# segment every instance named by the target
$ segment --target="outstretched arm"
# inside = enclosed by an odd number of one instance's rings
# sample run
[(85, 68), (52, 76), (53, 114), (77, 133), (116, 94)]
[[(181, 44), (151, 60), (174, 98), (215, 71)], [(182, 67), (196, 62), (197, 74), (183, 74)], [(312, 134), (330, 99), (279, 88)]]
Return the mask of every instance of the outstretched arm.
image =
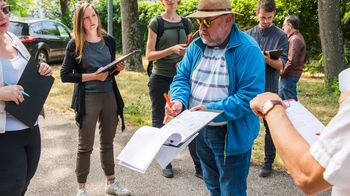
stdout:
[[(289, 120), (285, 112), (284, 107), (280, 105), (277, 105), (265, 115), (265, 119), (268, 123), (273, 141), (277, 151), (285, 164), (296, 185), (306, 194), (315, 194), (332, 186), (322, 177), (325, 170), (313, 157), (310, 153), (310, 146), (297, 131)], [(282, 100), (278, 95), (271, 93), (265, 93), (257, 96), (250, 103), (250, 107), (255, 113), (262, 112), (263, 105), (268, 100)]]

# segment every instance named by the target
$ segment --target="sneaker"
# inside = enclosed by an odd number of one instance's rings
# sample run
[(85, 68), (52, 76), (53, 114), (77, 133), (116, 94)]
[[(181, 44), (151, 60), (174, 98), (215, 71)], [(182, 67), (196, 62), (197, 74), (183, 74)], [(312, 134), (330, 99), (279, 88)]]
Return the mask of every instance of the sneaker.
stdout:
[(265, 163), (260, 172), (259, 176), (264, 178), (270, 176), (272, 173), (272, 164), (267, 164)]
[(120, 196), (129, 196), (131, 195), (130, 191), (123, 187), (119, 181), (115, 180), (114, 181), (112, 184), (107, 184), (105, 188), (105, 192), (108, 194)]
[(172, 168), (172, 165), (170, 164), (168, 165), (167, 165), (165, 169), (162, 169), (162, 175), (167, 178), (173, 178), (174, 176)]
[(79, 189), (76, 195), (77, 196), (88, 196), (86, 188), (83, 188)]

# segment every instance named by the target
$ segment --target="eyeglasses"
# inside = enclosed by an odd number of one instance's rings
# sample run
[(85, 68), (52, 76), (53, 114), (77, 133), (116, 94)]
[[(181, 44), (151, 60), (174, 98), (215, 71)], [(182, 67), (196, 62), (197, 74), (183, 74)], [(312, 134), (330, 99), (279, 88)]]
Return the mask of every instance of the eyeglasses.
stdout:
[(2, 13), (6, 15), (9, 14), (10, 10), (10, 6), (5, 6), (0, 8), (0, 13)]
[(212, 22), (221, 16), (223, 15), (220, 15), (210, 20), (203, 18), (205, 19), (201, 19), (197, 18), (196, 21), (199, 26), (203, 21), (203, 23), (207, 28), (209, 28)]

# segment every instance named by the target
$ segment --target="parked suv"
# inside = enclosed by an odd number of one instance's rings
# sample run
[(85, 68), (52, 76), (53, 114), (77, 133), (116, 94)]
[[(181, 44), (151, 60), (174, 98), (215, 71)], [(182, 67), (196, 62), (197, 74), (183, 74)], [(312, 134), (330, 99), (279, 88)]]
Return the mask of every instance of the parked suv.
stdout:
[(42, 19), (10, 19), (10, 24), (9, 31), (15, 34), (23, 43), (27, 48), (33, 57), (35, 57), (38, 62), (43, 62), (62, 61), (64, 57), (65, 53), (65, 49), (67, 44), (71, 38), (71, 34), (69, 29), (63, 24), (59, 22), (54, 20)]

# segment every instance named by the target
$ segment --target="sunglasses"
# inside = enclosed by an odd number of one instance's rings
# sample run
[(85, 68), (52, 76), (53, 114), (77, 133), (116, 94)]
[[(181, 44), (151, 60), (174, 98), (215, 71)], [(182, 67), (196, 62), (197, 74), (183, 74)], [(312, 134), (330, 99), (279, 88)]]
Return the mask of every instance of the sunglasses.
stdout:
[(223, 15), (220, 15), (210, 20), (208, 19), (203, 18), (205, 19), (201, 19), (197, 18), (196, 21), (199, 26), (203, 21), (203, 24), (208, 28), (209, 28), (212, 22), (221, 16)]
[(6, 15), (9, 14), (10, 10), (10, 6), (5, 6), (0, 8), (0, 13), (2, 13)]

